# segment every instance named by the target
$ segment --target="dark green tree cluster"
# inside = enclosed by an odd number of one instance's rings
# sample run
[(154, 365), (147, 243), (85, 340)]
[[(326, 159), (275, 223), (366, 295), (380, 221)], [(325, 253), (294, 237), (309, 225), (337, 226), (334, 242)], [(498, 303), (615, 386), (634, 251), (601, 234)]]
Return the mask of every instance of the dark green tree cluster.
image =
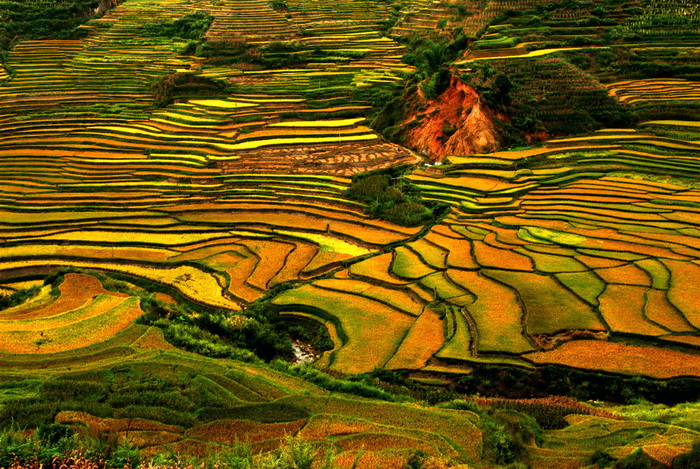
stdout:
[(368, 203), (367, 213), (373, 216), (405, 226), (416, 226), (423, 225), (436, 218), (436, 208), (439, 214), (445, 208), (434, 206), (422, 200), (418, 189), (403, 177), (408, 168), (404, 166), (400, 166), (386, 170), (374, 171), (354, 176), (352, 183), (345, 193), (348, 198)]
[(207, 64), (214, 66), (233, 65), (251, 68), (279, 68), (300, 66), (314, 60), (318, 61), (329, 60), (356, 60), (365, 56), (366, 52), (350, 51), (341, 51), (325, 50), (318, 47), (310, 48), (298, 41), (273, 41), (265, 46), (260, 46), (236, 39), (226, 40), (209, 40), (197, 43), (192, 41), (182, 53), (195, 55), (199, 57), (205, 57)]
[(196, 41), (201, 40), (213, 20), (212, 16), (204, 12), (194, 12), (174, 21), (169, 21), (153, 24), (147, 24), (141, 27), (141, 35), (149, 37), (177, 37)]
[(166, 75), (159, 79), (153, 86), (153, 92), (154, 104), (159, 107), (163, 107), (171, 103), (177, 99), (183, 99), (199, 97), (224, 97), (228, 95), (225, 84), (221, 82), (189, 72), (174, 72)]
[(141, 318), (139, 322), (162, 328), (168, 341), (179, 347), (199, 354), (216, 358), (232, 358), (247, 361), (259, 359), (268, 361), (277, 358), (291, 358), (292, 354), (291, 339), (286, 322), (280, 318), (276, 311), (265, 304), (258, 304), (247, 309), (246, 316), (231, 317), (228, 311), (193, 311), (187, 307), (168, 305), (149, 295), (147, 300), (142, 302), (142, 308), (147, 314)]
[(250, 44), (243, 40), (237, 39), (228, 39), (224, 40), (208, 40), (199, 42), (195, 41), (189, 42), (182, 54), (193, 55), (206, 58), (208, 63), (215, 65), (226, 65), (242, 63), (255, 63), (261, 54), (257, 46)]
[[(527, 413), (510, 409), (484, 408), (480, 407), (472, 401), (458, 399), (442, 403), (437, 406), (443, 408), (468, 411), (476, 413), (480, 417), (484, 438), (484, 455), (489, 460), (499, 465), (506, 465), (522, 463), (527, 461), (529, 455), (528, 446), (541, 444), (543, 440), (543, 430), (535, 419)], [(521, 467), (519, 466), (507, 466), (511, 467)]]
[(339, 375), (335, 376), (308, 365), (292, 365), (287, 362), (277, 360), (270, 363), (273, 369), (301, 378), (322, 388), (334, 392), (338, 392), (387, 401), (399, 401), (407, 397), (404, 395), (398, 395), (382, 388), (381, 383), (368, 374), (364, 374), (347, 377)]
[(454, 32), (452, 40), (443, 37), (435, 38), (414, 38), (408, 42), (409, 52), (403, 56), (403, 62), (416, 67), (417, 71), (413, 78), (414, 82), (420, 82), (421, 89), (427, 99), (436, 99), (449, 85), (452, 74), (448, 65), (455, 61), (468, 45), (469, 38), (459, 29)]
[(7, 50), (11, 46), (12, 42), (22, 37), (27, 38), (52, 38), (63, 39), (79, 37), (81, 34), (76, 28), (87, 21), (100, 3), (95, 0), (72, 0), (60, 2), (55, 6), (48, 6), (40, 2), (34, 2), (22, 0), (5, 0), (0, 2), (0, 49)]

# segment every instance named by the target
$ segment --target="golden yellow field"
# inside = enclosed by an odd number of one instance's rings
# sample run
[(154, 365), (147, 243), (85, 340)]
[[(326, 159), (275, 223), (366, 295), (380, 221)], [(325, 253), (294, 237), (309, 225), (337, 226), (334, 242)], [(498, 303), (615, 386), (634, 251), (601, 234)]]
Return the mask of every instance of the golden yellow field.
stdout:
[(4, 315), (0, 321), (0, 351), (15, 354), (40, 353), (44, 354), (61, 352), (91, 345), (111, 337), (124, 330), (143, 314), (137, 298), (119, 293), (106, 291), (95, 277), (89, 275), (69, 273), (59, 288), (60, 296), (47, 306), (37, 308), (29, 304), (25, 306), (21, 305), (13, 310), (10, 315)]

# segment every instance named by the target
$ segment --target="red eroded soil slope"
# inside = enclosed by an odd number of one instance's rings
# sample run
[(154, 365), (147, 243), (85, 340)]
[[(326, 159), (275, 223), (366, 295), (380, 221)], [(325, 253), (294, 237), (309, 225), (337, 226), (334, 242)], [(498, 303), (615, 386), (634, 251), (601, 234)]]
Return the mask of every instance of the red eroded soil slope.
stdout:
[(416, 119), (420, 121), (419, 125), (409, 130), (405, 144), (438, 161), (447, 155), (461, 155), (496, 151), (500, 145), (500, 139), (493, 121), (493, 113), (481, 100), (476, 90), (453, 77), (447, 89), (435, 100), (425, 100), (421, 94), (418, 102), (425, 105), (424, 111), (418, 111), (419, 106), (414, 106), (414, 110), (404, 124)]

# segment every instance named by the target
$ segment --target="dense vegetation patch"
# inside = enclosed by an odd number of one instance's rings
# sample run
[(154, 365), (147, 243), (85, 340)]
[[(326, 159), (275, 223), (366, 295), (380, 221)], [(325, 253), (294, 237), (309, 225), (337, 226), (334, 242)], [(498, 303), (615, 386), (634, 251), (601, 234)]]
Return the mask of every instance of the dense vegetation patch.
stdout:
[(289, 11), (289, 7), (284, 0), (269, 0), (268, 3), (272, 9), (273, 8), (275, 11), (282, 12), (287, 12)]
[(436, 99), (446, 89), (449, 84), (451, 73), (448, 66), (464, 51), (468, 44), (469, 39), (460, 29), (456, 29), (451, 37), (425, 38), (420, 37), (412, 38), (406, 44), (410, 51), (403, 56), (403, 62), (416, 67), (416, 74), (410, 79), (414, 83), (418, 82), (422, 91), (427, 99)]
[[(479, 92), (491, 108), (499, 110), (506, 119), (501, 124), (506, 145), (522, 144), (526, 136), (535, 132), (546, 132), (549, 136), (587, 133), (605, 126), (616, 128), (631, 126), (636, 120), (634, 113), (626, 109), (612, 97), (596, 78), (578, 69), (560, 57), (508, 60), (497, 60), (472, 64), (469, 72), (461, 75), (461, 79)], [(533, 75), (539, 79), (533, 80)]]
[(324, 389), (334, 392), (338, 392), (387, 401), (397, 401), (406, 399), (407, 395), (404, 393), (393, 392), (384, 388), (383, 383), (374, 376), (366, 374), (346, 377), (334, 376), (307, 365), (291, 365), (287, 362), (277, 360), (271, 363), (272, 368), (303, 379), (312, 383)]
[(0, 311), (6, 309), (19, 305), (26, 301), (27, 301), (36, 296), (39, 292), (41, 288), (40, 286), (35, 286), (28, 288), (19, 290), (11, 294), (6, 296), (0, 297)]
[[(232, 358), (245, 361), (270, 360), (277, 358), (291, 358), (291, 335), (286, 331), (287, 325), (286, 319), (280, 318), (275, 309), (268, 307), (266, 302), (259, 302), (249, 306), (245, 316), (232, 314), (227, 311), (201, 307), (181, 298), (179, 302), (174, 304), (167, 303), (157, 298), (154, 293), (165, 290), (161, 285), (142, 279), (134, 279), (115, 275), (111, 276), (91, 271), (90, 275), (97, 277), (106, 289), (138, 297), (142, 309), (146, 314), (137, 321), (141, 324), (152, 325), (163, 329), (166, 339), (174, 345), (189, 351), (214, 358)], [(77, 269), (63, 269), (47, 277), (45, 283), (54, 285), (68, 272), (83, 272)], [(122, 278), (134, 283), (126, 283)]]
[[(457, 69), (460, 80), (476, 89), (489, 107), (498, 111), (497, 124), (505, 146), (514, 146), (551, 136), (577, 135), (606, 127), (621, 128), (633, 126), (641, 119), (652, 118), (660, 112), (664, 118), (698, 118), (697, 106), (681, 104), (679, 111), (666, 109), (658, 103), (629, 109), (610, 97), (602, 83), (623, 79), (653, 77), (699, 79), (695, 54), (682, 52), (670, 46), (697, 40), (698, 7), (679, 6), (674, 2), (643, 2), (620, 9), (617, 2), (566, 1), (542, 3), (531, 9), (507, 9), (491, 20), (473, 37), (468, 37), (459, 29), (434, 31), (401, 39), (410, 51), (403, 60), (417, 69), (400, 98), (387, 100), (391, 105), (379, 105), (372, 126), (393, 142), (402, 143), (409, 128), (404, 124), (409, 113), (420, 107), (420, 102), (408, 105), (414, 94), (413, 86), (417, 83), (425, 99), (435, 99), (445, 90)], [(524, 52), (560, 48), (575, 48), (532, 58), (517, 57)], [(468, 49), (489, 59), (453, 64)], [(645, 42), (659, 43), (659, 48), (630, 48), (628, 43)], [(507, 58), (498, 61), (501, 50)], [(562, 16), (561, 11), (572, 12)]]
[(438, 98), (447, 88), (455, 76), (449, 65), (467, 48), (469, 38), (458, 28), (450, 35), (427, 38), (418, 36), (403, 40), (409, 52), (402, 57), (403, 62), (415, 67), (415, 71), (405, 75), (403, 88), (398, 90), (378, 88), (371, 92), (369, 99), (373, 109), (369, 117), (372, 127), (388, 139), (399, 144), (404, 143), (407, 129), (403, 124), (411, 111), (424, 105), (417, 96), (419, 90), (424, 99), (432, 100)]
[(379, 170), (354, 176), (352, 184), (344, 193), (348, 198), (368, 203), (366, 213), (404, 226), (415, 226), (424, 225), (444, 212), (445, 207), (422, 200), (419, 190), (402, 177), (410, 167), (401, 166), (383, 170)]
[(154, 104), (159, 107), (167, 106), (177, 99), (185, 99), (199, 97), (224, 97), (228, 95), (225, 84), (210, 78), (199, 76), (193, 73), (187, 72), (176, 72), (164, 76), (154, 84), (153, 89)]
[(0, 49), (7, 49), (13, 41), (20, 37), (37, 38), (52, 38), (63, 39), (79, 37), (81, 35), (76, 28), (87, 21), (92, 13), (99, 7), (99, 2), (95, 0), (74, 0), (59, 2), (50, 7), (41, 2), (29, 2), (22, 0), (6, 0), (0, 2)]
[(299, 41), (294, 40), (284, 41), (273, 41), (263, 46), (257, 45), (238, 39), (230, 39), (220, 40), (208, 39), (210, 40), (189, 43), (182, 53), (193, 54), (199, 57), (206, 57), (206, 65), (217, 66), (233, 65), (244, 70), (293, 67), (302, 66), (312, 61), (343, 61), (356, 60), (364, 57), (365, 52), (349, 50), (345, 51), (336, 51), (315, 47), (309, 47)]
[(200, 40), (204, 35), (213, 20), (212, 16), (204, 12), (196, 12), (187, 15), (177, 20), (153, 24), (146, 24), (141, 29), (142, 36), (161, 37), (178, 37), (191, 40)]

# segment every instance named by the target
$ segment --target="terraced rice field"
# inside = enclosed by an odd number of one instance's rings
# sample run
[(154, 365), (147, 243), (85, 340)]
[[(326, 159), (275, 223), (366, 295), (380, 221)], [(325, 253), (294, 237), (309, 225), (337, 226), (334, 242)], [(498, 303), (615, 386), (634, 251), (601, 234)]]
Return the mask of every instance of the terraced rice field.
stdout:
[[(348, 372), (369, 371), (375, 366), (395, 367), (432, 372), (477, 363), (508, 363), (527, 367), (547, 363), (657, 378), (699, 375), (695, 337), (698, 333), (697, 299), (693, 287), (700, 275), (696, 237), (698, 188), (687, 176), (695, 173), (695, 142), (656, 136), (648, 132), (608, 130), (580, 138), (553, 139), (540, 149), (456, 158), (439, 172), (414, 172), (409, 178), (422, 189), (424, 197), (450, 204), (454, 211), (420, 240), (352, 265), (347, 271), (339, 272), (333, 282), (321, 280), (278, 296), (274, 302), (287, 311), (303, 311), (335, 324), (342, 347), (332, 352), (328, 362), (332, 368)], [(362, 320), (383, 330), (379, 338), (375, 328), (359, 328), (345, 316), (388, 309), (378, 318)], [(441, 339), (430, 318), (438, 304), (445, 327)], [(382, 304), (345, 313), (370, 298)], [(659, 353), (670, 353), (665, 368), (656, 366)], [(600, 360), (603, 347), (610, 347), (610, 363)], [(424, 340), (416, 342), (410, 331), (423, 330)], [(393, 317), (391, 330), (380, 321)], [(654, 128), (680, 123), (659, 121)], [(664, 343), (678, 351), (663, 351)], [(394, 294), (377, 296), (383, 290)], [(657, 176), (660, 167), (666, 176)]]
[[(412, 152), (382, 139), (364, 118), (374, 90), (399, 90), (410, 67), (400, 61), (406, 50), (394, 37), (448, 26), (474, 33), (503, 11), (535, 9), (542, 1), (491, 1), (461, 10), (450, 4), (408, 1), (388, 36), (380, 33), (392, 11), (389, 3), (343, 0), (330, 4), (304, 0), (288, 0), (285, 13), (260, 0), (129, 0), (88, 25), (85, 40), (21, 40), (7, 57), (12, 78), (0, 68), (0, 295), (39, 285), (35, 279), (64, 267), (107, 272), (135, 282), (142, 278), (163, 285), (168, 301), (180, 300), (233, 317), (276, 287), (282, 287), (268, 304), (279, 313), (318, 321), (328, 328), (334, 346), (316, 364), (340, 373), (366, 373), (378, 368), (407, 371), (427, 381), (468, 373), (477, 365), (498, 364), (533, 369), (549, 365), (658, 379), (700, 376), (700, 245), (699, 122), (691, 118), (647, 117), (637, 129), (610, 128), (567, 138), (554, 138), (539, 147), (481, 155), (451, 156), (449, 165), (415, 170), (407, 177), (430, 200), (450, 205), (450, 214), (426, 228), (407, 228), (365, 215), (366, 205), (344, 197), (353, 174), (421, 160)], [(135, 445), (152, 454), (169, 450), (203, 454), (233, 442), (231, 434), (252, 442), (255, 450), (274, 450), (289, 433), (336, 446), (347, 465), (360, 453), (360, 467), (402, 467), (412, 449), (469, 462), (480, 458), (484, 446), (475, 413), (363, 400), (333, 393), (266, 367), (232, 360), (211, 360), (173, 348), (159, 329), (133, 324), (143, 312), (137, 297), (111, 291), (87, 273), (70, 273), (56, 290), (40, 285), (36, 298), (0, 312), (0, 381), (25, 374), (31, 395), (51, 389), (30, 384), (39, 379), (90, 381), (97, 376), (110, 386), (110, 409), (77, 411), (69, 395), (55, 419), (97, 431), (129, 432)], [(456, 66), (465, 73), (487, 61), (495, 74), (508, 71), (515, 85), (513, 97), (533, 96), (532, 113), (554, 133), (579, 117), (578, 108), (591, 105), (606, 113), (621, 104), (648, 114), (660, 104), (697, 106), (699, 83), (689, 78), (607, 79), (604, 72), (578, 69), (566, 55), (585, 47), (563, 44), (582, 33), (572, 26), (592, 13), (587, 9), (553, 12), (546, 27), (553, 44), (542, 47), (535, 31), (493, 24)], [(533, 457), (544, 466), (568, 458), (574, 467), (595, 452), (590, 434), (610, 439), (620, 458), (642, 445), (659, 460), (669, 457), (663, 446), (686, 448), (696, 432), (587, 416), (572, 418), (568, 429), (549, 433)], [(142, 36), (142, 22), (173, 21), (195, 10), (214, 16), (206, 40), (264, 48), (286, 43), (308, 57), (292, 66), (264, 67), (243, 61), (216, 63), (184, 53), (185, 39)], [(163, 107), (154, 106), (153, 83), (170, 73), (191, 73), (230, 87), (227, 96), (184, 96)], [(627, 44), (631, 55), (675, 47), (640, 24), (629, 24), (624, 3), (602, 15), (616, 22), (589, 32), (596, 37), (617, 28), (634, 28), (653, 45)], [(130, 379), (149, 389), (155, 376), (174, 401), (135, 404), (127, 399)], [(635, 428), (644, 442), (617, 444), (615, 438)], [(692, 37), (684, 39), (690, 56), (698, 49)]]
[(491, 0), (481, 3), (466, 2), (458, 5), (448, 2), (419, 0), (415, 0), (404, 4), (400, 21), (392, 29), (392, 33), (398, 35), (412, 35), (416, 34), (430, 35), (437, 29), (462, 28), (467, 35), (474, 35), (500, 14), (506, 11), (516, 11), (529, 10), (547, 2), (540, 0)]
[(608, 88), (611, 95), (616, 97), (622, 102), (627, 104), (642, 103), (652, 101), (674, 101), (678, 100), (687, 101), (696, 101), (700, 99), (700, 86), (697, 82), (681, 79), (653, 79), (649, 80), (630, 80), (609, 84)]
[[(147, 44), (148, 58), (130, 65), (129, 84), (109, 72), (115, 85), (95, 82), (85, 64), (93, 65), (105, 49), (124, 46), (122, 38), (135, 31), (135, 20), (146, 12), (163, 15), (153, 2), (134, 2), (116, 9), (100, 21), (113, 25), (84, 42), (49, 41), (21, 43), (11, 55), (18, 65), (16, 78), (0, 89), (4, 112), (0, 128), (0, 168), (3, 180), (3, 231), (14, 247), (3, 251), (5, 272), (42, 265), (82, 265), (156, 279), (179, 289), (184, 295), (202, 303), (236, 309), (262, 295), (270, 282), (296, 279), (306, 268), (315, 272), (409, 235), (413, 231), (368, 220), (358, 205), (344, 200), (340, 195), (350, 182), (342, 175), (405, 158), (389, 144), (373, 144), (377, 137), (356, 118), (321, 120), (280, 120), (280, 106), (299, 106), (300, 98), (233, 96), (227, 100), (196, 100), (155, 112), (140, 101), (148, 102), (147, 88), (152, 66), (163, 72), (174, 66), (173, 44)], [(252, 108), (261, 113), (263, 130), (241, 132), (231, 120), (239, 110)], [(200, 277), (197, 281), (210, 285), (196, 293), (179, 281), (180, 275)], [(125, 108), (114, 118), (100, 116), (105, 101)], [(129, 58), (110, 58), (109, 65), (123, 70)], [(323, 148), (339, 144), (349, 152), (338, 158), (335, 148)], [(44, 76), (44, 66), (62, 70), (54, 76)], [(77, 81), (85, 91), (63, 93)], [(133, 116), (151, 112), (150, 120), (133, 120)], [(165, 63), (153, 59), (156, 51), (169, 58)], [(142, 57), (140, 48), (123, 53)], [(185, 261), (206, 266), (205, 272), (195, 265), (183, 266)], [(205, 248), (206, 243), (218, 244), (216, 252)], [(261, 223), (259, 213), (268, 212), (268, 221)], [(255, 274), (252, 286), (247, 284), (247, 276)], [(42, 84), (36, 84), (36, 74), (42, 74)], [(288, 252), (279, 258), (278, 246)], [(232, 271), (246, 263), (247, 269)], [(157, 269), (149, 275), (144, 268)], [(168, 11), (173, 16), (182, 10)]]
[[(501, 320), (493, 322), (494, 314), (482, 316), (475, 300), (465, 304), (450, 297), (455, 293), (434, 292), (471, 316), (474, 331), (472, 355), (521, 354), (529, 347), (541, 349), (537, 353), (521, 355), (526, 362), (566, 363), (562, 360), (548, 361), (567, 347), (578, 347), (579, 363), (569, 365), (581, 367), (584, 361), (592, 368), (600, 367), (598, 341), (578, 341), (547, 351), (565, 331), (579, 331), (580, 337), (635, 337), (674, 342), (679, 335), (698, 333), (693, 293), (682, 285), (693, 284), (699, 277), (695, 226), (699, 220), (692, 200), (700, 195), (694, 183), (669, 176), (694, 171), (693, 142), (665, 139), (642, 133), (605, 131), (588, 137), (552, 140), (536, 152), (484, 154), (493, 164), (484, 170), (484, 160), (458, 159), (439, 176), (415, 173), (410, 178), (422, 187), (426, 196), (454, 205), (454, 213), (432, 231), (449, 236), (453, 255), (456, 244), (469, 259), (465, 270), (457, 270), (447, 257), (446, 274), (465, 280), (456, 283), (478, 298), (484, 296), (465, 275), (478, 275), (488, 290), (504, 292), (497, 295), (504, 301), (510, 291), (513, 299), (499, 308)], [(622, 370), (627, 345), (615, 343), (617, 365), (607, 369), (657, 377), (660, 370), (651, 363), (634, 366), (635, 370)], [(629, 348), (629, 355), (654, 361), (659, 349)], [(501, 332), (511, 326), (510, 340), (488, 339), (491, 330)], [(671, 366), (662, 368), (673, 376), (698, 374), (688, 370), (669, 371)], [(527, 172), (508, 168), (531, 160)], [(666, 179), (652, 175), (656, 165), (665, 169)], [(513, 344), (513, 333), (526, 339), (521, 346)], [(684, 362), (691, 366), (696, 360), (691, 349)], [(482, 176), (466, 179), (477, 172)]]
[[(122, 330), (94, 336), (82, 335), (81, 341), (61, 350), (50, 350), (50, 341), (29, 353), (0, 352), (1, 382), (22, 377), (19, 390), (38, 394), (57, 408), (56, 422), (75, 426), (86, 434), (107, 433), (126, 438), (146, 456), (173, 451), (204, 455), (240, 440), (247, 440), (255, 451), (268, 451), (282, 444), (291, 435), (334, 447), (338, 454), (335, 461), (338, 465), (357, 459), (359, 468), (385, 467), (400, 468), (415, 448), (437, 457), (478, 462), (483, 450), (482, 434), (478, 428), (481, 419), (471, 412), (432, 408), (362, 399), (327, 392), (305, 381), (274, 371), (267, 367), (230, 360), (215, 360), (177, 350), (166, 342), (160, 329), (139, 325), (130, 325)], [(658, 458), (669, 459), (688, 448), (698, 433), (683, 424), (675, 425), (635, 420), (635, 409), (621, 409), (632, 417), (622, 421), (618, 416), (573, 415), (566, 418), (572, 423), (566, 429), (546, 432), (540, 447), (527, 447), (537, 461), (569, 459), (583, 463), (603, 442), (619, 456), (625, 456), (638, 447)], [(67, 274), (58, 289), (61, 296), (54, 296), (46, 289), (26, 303), (3, 312), (0, 322), (37, 330), (33, 325), (43, 320), (47, 328), (45, 336), (63, 340), (76, 329), (47, 327), (73, 319), (90, 326), (94, 318), (84, 314), (86, 304), (104, 301), (127, 301), (134, 298), (104, 289), (98, 280), (86, 274)], [(108, 405), (101, 407), (99, 416), (77, 409), (85, 405), (83, 392), (91, 399), (98, 393)], [(133, 392), (139, 392), (139, 405), (132, 405)]]
[[(166, 342), (160, 329), (131, 323), (134, 315), (118, 314), (120, 323), (111, 324), (116, 312), (128, 304), (141, 314), (136, 297), (105, 290), (98, 279), (87, 274), (69, 273), (53, 295), (49, 285), (28, 302), (4, 311), (0, 320), (2, 383), (23, 378), (18, 390), (35, 393), (57, 407), (56, 422), (78, 426), (84, 434), (109, 433), (120, 438), (126, 438), (146, 456), (174, 451), (203, 455), (242, 440), (251, 442), (254, 451), (269, 451), (284, 443), (286, 437), (298, 435), (336, 448), (340, 458), (354, 458), (361, 448), (350, 441), (373, 441), (375, 446), (362, 448), (363, 467), (373, 467), (370, 463), (392, 452), (395, 464), (403, 464), (416, 441), (421, 440), (423, 450), (435, 456), (478, 458), (481, 451), (481, 434), (476, 425), (478, 417), (471, 413), (427, 409), (340, 396), (330, 396), (328, 392), (306, 382), (258, 365), (229, 360), (216, 360), (180, 351)], [(79, 409), (89, 409), (97, 389), (108, 390), (100, 416)], [(139, 405), (132, 404), (134, 390), (141, 390)], [(86, 398), (79, 389), (92, 389)], [(368, 421), (369, 416), (377, 416), (373, 424)], [(378, 431), (383, 435), (382, 439), (375, 438)]]
[[(139, 37), (144, 17), (153, 22), (173, 20), (193, 10), (209, 12), (215, 19), (207, 35), (211, 39), (249, 38), (265, 19), (265, 36), (260, 42), (298, 36), (299, 25), (276, 12), (265, 2), (200, 2), (139, 0), (126, 3), (87, 25), (91, 32), (86, 40), (21, 41), (12, 51), (8, 60), (16, 76), (0, 88), (0, 171), (2, 175), (3, 231), (14, 247), (3, 252), (5, 271), (53, 265), (80, 265), (154, 279), (166, 283), (197, 302), (234, 309), (261, 296), (269, 286), (332, 267), (342, 261), (411, 235), (412, 231), (372, 221), (362, 214), (362, 207), (341, 198), (352, 173), (415, 159), (408, 151), (380, 141), (359, 116), (364, 106), (348, 100), (352, 90), (339, 85), (323, 98), (337, 104), (307, 106), (314, 86), (338, 75), (315, 68), (244, 73), (232, 66), (219, 69), (221, 81), (232, 76), (260, 82), (258, 88), (246, 85), (244, 94), (234, 94), (225, 99), (189, 99), (161, 110), (152, 106), (151, 82), (170, 71), (198, 69), (198, 59), (179, 54), (183, 39)], [(368, 22), (366, 32), (338, 30), (336, 42), (326, 34), (318, 47), (334, 48), (338, 41), (355, 41), (367, 50), (383, 54), (396, 44), (378, 37)], [(361, 64), (345, 64), (341, 76), (347, 85), (374, 66), (389, 76), (400, 61), (378, 63), (370, 54)], [(322, 10), (313, 18), (303, 13), (305, 28), (324, 23), (329, 11)], [(207, 287), (184, 286), (183, 275)], [(348, 16), (366, 14), (349, 3)], [(295, 95), (291, 81), (306, 80)], [(207, 242), (219, 245), (215, 252), (204, 247)], [(218, 77), (214, 70), (204, 70), (202, 75)], [(270, 214), (262, 224), (259, 214)]]
[[(419, 231), (368, 218), (362, 205), (342, 197), (353, 173), (416, 159), (409, 151), (380, 140), (362, 117), (367, 104), (352, 98), (354, 89), (376, 81), (393, 84), (406, 66), (400, 62), (402, 47), (375, 31), (388, 9), (381, 6), (368, 18), (367, 5), (345, 4), (345, 21), (328, 27), (328, 17), (337, 13), (322, 6), (312, 14), (303, 4), (288, 18), (263, 2), (208, 2), (136, 0), (127, 2), (88, 24), (89, 36), (83, 40), (24, 40), (15, 46), (6, 61), (15, 75), (0, 87), (0, 159), (3, 248), (0, 258), (4, 295), (23, 287), (12, 279), (42, 275), (63, 267), (90, 269), (154, 281), (168, 287), (170, 293), (201, 305), (237, 312), (281, 283), (306, 279), (343, 266), (343, 262), (380, 251), (386, 245), (407, 239)], [(342, 42), (347, 56), (328, 59), (334, 63), (311, 63), (299, 69), (245, 70), (230, 66), (202, 68), (202, 59), (181, 54), (184, 39), (141, 36), (143, 20), (155, 23), (177, 19), (194, 10), (209, 13), (215, 18), (206, 36), (210, 40), (245, 39), (262, 47), (272, 41), (298, 39), (310, 48), (334, 52)], [(69, 339), (61, 347), (52, 330), (66, 326), (58, 321), (86, 313), (104, 322), (111, 313), (124, 327), (141, 314), (133, 299), (125, 300), (98, 295), (71, 313), (8, 328), (15, 352), (74, 347)], [(152, 85), (158, 78), (173, 72), (191, 71), (243, 89), (226, 97), (186, 99), (161, 109), (153, 106)], [(300, 27), (317, 33), (300, 36)]]
[(91, 345), (105, 337), (113, 336), (130, 326), (132, 322), (143, 314), (137, 298), (104, 290), (98, 280), (88, 275), (80, 274), (68, 274), (59, 288), (59, 297), (37, 302), (40, 304), (23, 305), (3, 310), (0, 322), (1, 351), (5, 353), (19, 354), (36, 353), (55, 353)]
[[(603, 445), (609, 448), (607, 452), (617, 458), (628, 456), (635, 450), (640, 450), (653, 461), (662, 467), (671, 464), (674, 458), (687, 450), (697, 438), (696, 432), (690, 428), (683, 428), (656, 422), (634, 421), (620, 421), (602, 417), (583, 415), (570, 415), (566, 417), (570, 425), (562, 430), (547, 432), (543, 446), (533, 451), (534, 460), (545, 467), (549, 465), (570, 463), (572, 468), (593, 451)], [(633, 433), (637, 438), (630, 438)]]

